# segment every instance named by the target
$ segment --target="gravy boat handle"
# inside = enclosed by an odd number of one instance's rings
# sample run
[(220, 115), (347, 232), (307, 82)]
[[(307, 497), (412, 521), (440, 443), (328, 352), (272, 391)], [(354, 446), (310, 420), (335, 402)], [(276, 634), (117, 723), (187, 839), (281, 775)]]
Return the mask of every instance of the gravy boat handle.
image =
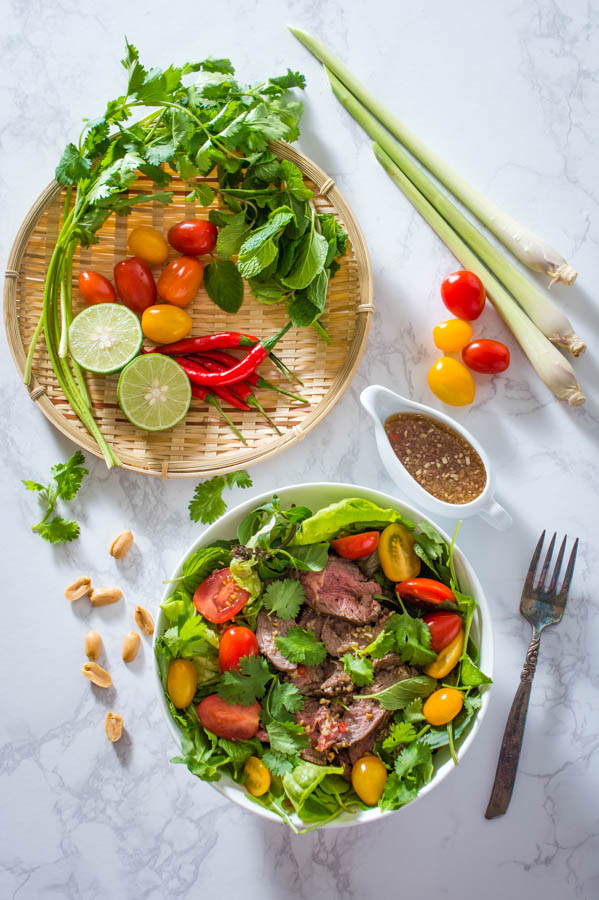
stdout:
[(492, 499), (489, 504), (477, 511), (479, 516), (499, 531), (506, 531), (512, 526), (512, 518), (508, 512), (496, 501)]

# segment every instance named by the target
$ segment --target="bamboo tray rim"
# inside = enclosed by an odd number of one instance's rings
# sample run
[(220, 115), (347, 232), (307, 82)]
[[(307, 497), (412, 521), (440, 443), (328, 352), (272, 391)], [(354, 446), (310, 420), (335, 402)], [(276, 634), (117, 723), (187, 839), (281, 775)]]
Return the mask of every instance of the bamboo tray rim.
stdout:
[[(317, 196), (325, 197), (339, 214), (349, 235), (359, 274), (358, 292), (360, 301), (355, 310), (356, 324), (344, 362), (336, 373), (328, 390), (300, 424), (289, 427), (282, 436), (266, 440), (256, 447), (243, 447), (236, 452), (227, 453), (221, 464), (216, 458), (208, 464), (191, 466), (189, 461), (176, 461), (170, 465), (168, 459), (144, 459), (125, 450), (117, 449), (123, 468), (130, 471), (162, 477), (207, 477), (228, 472), (269, 459), (300, 440), (321, 422), (335, 406), (349, 386), (365, 351), (374, 307), (372, 267), (364, 235), (346, 199), (333, 180), (311, 159), (291, 145), (279, 141), (270, 143), (270, 149), (280, 158), (292, 160), (317, 187)], [(38, 196), (19, 228), (8, 258), (4, 282), (4, 322), (10, 352), (21, 378), (24, 374), (26, 354), (18, 323), (17, 308), (17, 285), (30, 239), (40, 218), (65, 188), (54, 179)], [(93, 438), (80, 424), (68, 420), (46, 393), (46, 389), (37, 377), (34, 366), (31, 382), (28, 388), (30, 398), (37, 404), (44, 415), (59, 431), (87, 452), (101, 458), (101, 454)]]

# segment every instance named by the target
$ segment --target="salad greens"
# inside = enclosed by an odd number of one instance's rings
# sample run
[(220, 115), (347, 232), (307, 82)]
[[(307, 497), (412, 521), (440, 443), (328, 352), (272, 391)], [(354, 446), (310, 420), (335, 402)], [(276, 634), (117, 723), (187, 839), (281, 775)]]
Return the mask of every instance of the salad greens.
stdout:
[[(394, 510), (384, 510), (368, 500), (350, 498), (313, 513), (303, 505), (283, 508), (278, 496), (253, 509), (239, 524), (236, 538), (198, 549), (185, 562), (171, 594), (163, 604), (164, 624), (155, 646), (157, 665), (170, 713), (181, 732), (181, 754), (174, 759), (203, 780), (214, 781), (225, 775), (242, 786), (245, 781), (244, 765), (250, 757), (258, 757), (271, 775), (266, 794), (251, 799), (280, 816), (295, 831), (307, 831), (329, 822), (341, 814), (366, 809), (340, 765), (319, 765), (300, 756), (311, 744), (300, 715), (306, 700), (294, 682), (275, 670), (264, 655), (241, 657), (238, 667), (220, 674), (218, 661), (219, 629), (196, 612), (192, 597), (199, 584), (214, 571), (228, 566), (235, 581), (251, 593), (234, 623), (255, 629), (259, 610), (282, 619), (297, 619), (306, 595), (296, 571), (321, 571), (328, 562), (329, 542), (342, 532), (358, 532), (399, 522), (411, 530), (424, 566), (423, 573), (438, 578), (453, 589), (465, 633), (464, 650), (460, 663), (442, 682), (460, 690), (465, 698), (461, 712), (446, 726), (431, 727), (423, 713), (423, 701), (440, 685), (435, 679), (420, 673), (375, 691), (375, 661), (391, 652), (407, 664), (423, 667), (436, 659), (429, 630), (417, 609), (408, 610), (385, 593), (378, 595), (388, 606), (397, 606), (372, 644), (346, 652), (340, 659), (361, 699), (375, 698), (389, 713), (391, 721), (373, 750), (389, 772), (378, 808), (391, 811), (413, 800), (434, 775), (438, 750), (446, 748), (457, 763), (455, 744), (467, 733), (481, 705), (480, 689), (491, 681), (478, 667), (478, 650), (470, 635), (476, 604), (474, 598), (460, 591), (454, 565), (454, 540), (449, 545), (430, 524), (413, 525)], [(227, 703), (245, 707), (260, 704), (260, 732), (250, 740), (226, 740), (201, 727), (196, 710), (199, 702), (214, 693)], [(274, 638), (277, 648), (289, 661), (315, 667), (327, 657), (326, 645), (309, 629), (295, 624)], [(192, 660), (197, 671), (197, 691), (190, 706), (180, 711), (173, 706), (166, 687), (169, 663), (178, 656)]]
[(77, 451), (64, 463), (58, 463), (51, 468), (51, 481), (46, 485), (30, 480), (21, 481), (28, 490), (35, 492), (46, 507), (44, 515), (40, 522), (32, 527), (32, 531), (38, 534), (45, 540), (51, 543), (71, 542), (79, 536), (80, 530), (79, 524), (73, 520), (65, 519), (57, 515), (52, 516), (58, 500), (70, 501), (74, 499), (80, 489), (84, 476), (89, 472), (84, 466), (85, 459), (81, 451)]

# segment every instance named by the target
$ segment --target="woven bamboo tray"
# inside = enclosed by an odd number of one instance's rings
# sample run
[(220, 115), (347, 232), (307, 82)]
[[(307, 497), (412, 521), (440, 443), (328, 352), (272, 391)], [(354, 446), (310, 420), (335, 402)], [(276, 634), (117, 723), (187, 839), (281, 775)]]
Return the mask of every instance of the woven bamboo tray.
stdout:
[[(101, 430), (128, 470), (167, 477), (205, 476), (224, 473), (267, 459), (301, 439), (329, 413), (349, 384), (365, 348), (373, 309), (372, 271), (364, 237), (347, 202), (331, 180), (315, 163), (287, 144), (276, 142), (271, 147), (279, 157), (291, 160), (300, 168), (308, 185), (317, 192), (314, 202), (318, 212), (332, 212), (349, 234), (348, 251), (330, 284), (323, 322), (333, 340), (329, 346), (311, 329), (291, 329), (277, 347), (277, 354), (302, 379), (303, 387), (289, 385), (269, 362), (259, 369), (267, 379), (302, 394), (311, 404), (302, 406), (275, 392), (259, 391), (260, 401), (284, 434), (280, 436), (252, 409), (249, 413), (226, 409), (247, 440), (245, 447), (211, 408), (194, 399), (187, 417), (168, 432), (148, 433), (133, 427), (123, 415), (115, 399), (118, 376), (86, 375), (95, 416)], [(26, 352), (41, 311), (45, 273), (57, 237), (64, 197), (63, 189), (55, 180), (44, 190), (28, 214), (12, 247), (5, 278), (4, 315), (9, 345), (20, 374), (24, 371)], [(127, 232), (141, 224), (150, 224), (164, 233), (176, 222), (192, 217), (207, 217), (209, 211), (185, 201), (191, 185), (175, 177), (169, 189), (174, 192), (173, 202), (165, 207), (157, 203), (135, 205), (129, 217), (111, 216), (98, 233), (99, 242), (91, 247), (78, 249), (73, 261), (73, 301), (75, 314), (82, 306), (76, 283), (81, 269), (94, 269), (112, 280), (113, 265), (127, 255)], [(188, 308), (194, 322), (192, 336), (232, 330), (266, 336), (274, 333), (287, 322), (284, 305), (265, 306), (251, 296), (247, 288), (242, 309), (234, 316), (222, 312), (201, 289)], [(51, 423), (86, 451), (100, 456), (96, 443), (75, 416), (58, 385), (42, 339), (34, 359), (30, 395)], [(131, 195), (152, 190), (151, 183), (141, 177), (130, 190)], [(215, 185), (217, 178), (209, 176), (203, 179)]]

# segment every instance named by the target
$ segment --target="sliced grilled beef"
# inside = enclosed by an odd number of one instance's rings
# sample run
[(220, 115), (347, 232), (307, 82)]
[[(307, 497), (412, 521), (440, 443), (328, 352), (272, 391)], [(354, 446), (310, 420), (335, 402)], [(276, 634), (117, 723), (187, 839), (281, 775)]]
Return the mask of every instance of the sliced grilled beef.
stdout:
[(322, 683), (327, 677), (328, 667), (326, 662), (316, 666), (307, 666), (303, 665), (295, 667), (294, 671), (290, 673), (290, 679), (296, 686), (300, 693), (306, 696), (320, 696)]
[(340, 618), (358, 624), (364, 624), (375, 621), (381, 615), (381, 606), (372, 596), (380, 590), (377, 582), (369, 580), (352, 561), (331, 557), (325, 568), (320, 572), (302, 572), (300, 578), (305, 590), (307, 604), (315, 611)]
[(343, 739), (345, 727), (341, 722), (340, 713), (344, 712), (341, 706), (332, 704), (328, 699), (310, 699), (305, 702), (303, 709), (296, 713), (296, 722), (304, 726), (309, 737), (312, 747), (319, 751), (325, 751)]
[(296, 670), (296, 664), (286, 659), (276, 647), (276, 637), (285, 636), (291, 627), (296, 624), (294, 619), (279, 619), (274, 616), (270, 617), (263, 607), (258, 616), (256, 634), (260, 650), (276, 669), (288, 672)]
[(317, 641), (320, 641), (323, 628), (327, 621), (327, 617), (322, 615), (305, 605), (302, 610), (298, 622), (299, 626), (311, 631), (314, 632)]
[(363, 688), (360, 693), (367, 694), (373, 694), (381, 691), (402, 680), (418, 675), (419, 673), (418, 669), (401, 662), (400, 658), (395, 654), (388, 654), (378, 660), (373, 660), (375, 671), (375, 678), (374, 683)]
[(324, 643), (328, 653), (333, 656), (338, 657), (349, 651), (356, 645), (359, 649), (363, 649), (378, 637), (392, 613), (386, 611), (375, 624), (358, 625), (332, 617), (327, 617), (322, 628), (321, 639)]
[(294, 672), (290, 673), (290, 679), (304, 696), (324, 697), (332, 697), (354, 691), (350, 676), (345, 672), (342, 664), (338, 660), (327, 659), (322, 664), (315, 666), (298, 666)]
[(379, 727), (388, 722), (392, 715), (391, 711), (385, 709), (376, 699), (363, 699), (354, 701), (344, 715), (343, 720), (346, 728), (342, 745), (350, 747), (354, 744), (361, 742)]
[(324, 766), (333, 764), (331, 761), (334, 757), (331, 751), (326, 752), (318, 750), (310, 746), (300, 751), (300, 757), (307, 761), (315, 764)]

